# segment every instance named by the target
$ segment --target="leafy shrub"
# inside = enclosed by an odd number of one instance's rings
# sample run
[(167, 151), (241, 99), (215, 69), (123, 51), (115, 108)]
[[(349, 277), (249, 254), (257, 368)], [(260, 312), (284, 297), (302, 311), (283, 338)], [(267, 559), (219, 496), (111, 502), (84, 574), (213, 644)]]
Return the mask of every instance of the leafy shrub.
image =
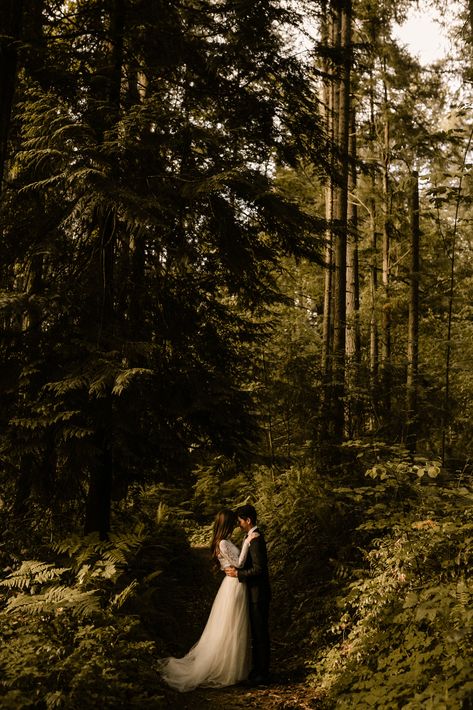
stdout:
[(272, 616), (282, 633), (287, 635), (287, 641), (296, 651), (292, 660), (295, 666), (300, 664), (300, 654), (306, 654), (308, 642), (315, 647), (322, 642), (317, 633), (324, 634), (325, 621), (331, 610), (340, 578), (344, 576), (349, 552), (349, 527), (346, 515), (346, 504), (332, 496), (329, 482), (310, 466), (293, 466), (287, 470), (276, 472), (263, 466), (254, 469), (253, 500), (259, 515), (259, 521), (266, 534), (273, 591)]
[(159, 708), (162, 689), (155, 668), (156, 648), (155, 639), (137, 615), (142, 600), (154, 594), (167, 556), (172, 558), (182, 541), (182, 534), (174, 526), (161, 508), (159, 519), (152, 525), (140, 524), (130, 531), (110, 536), (110, 541), (100, 541), (94, 536), (73, 536), (55, 545), (48, 561), (30, 560), (24, 561), (0, 582), (4, 606), (0, 613), (2, 647), (0, 652), (2, 707), (18, 710), (25, 708), (116, 708), (119, 704), (132, 708)]
[(322, 708), (433, 708), (470, 708), (473, 703), (473, 583), (472, 579), (473, 521), (473, 490), (464, 481), (456, 482), (435, 462), (422, 457), (413, 458), (400, 447), (376, 442), (351, 442), (347, 449), (347, 464), (335, 474), (304, 465), (277, 472), (262, 467), (254, 470), (253, 495), (269, 544), (274, 594), (273, 613), (292, 655), (284, 658), (285, 667), (299, 666), (302, 659), (308, 671), (310, 691)]
[(1, 655), (4, 678), (2, 685), (2, 708), (20, 709), (25, 708), (116, 708), (120, 702), (131, 708), (156, 708), (160, 695), (154, 671), (154, 644), (140, 637), (138, 622), (127, 617), (103, 618), (100, 623), (79, 624), (65, 613), (54, 620), (39, 618), (25, 620), (2, 615), (3, 648)]
[(366, 471), (368, 486), (340, 487), (334, 491), (337, 495), (354, 498), (362, 515), (353, 539), (353, 546), (363, 545), (363, 565), (353, 573), (338, 598), (339, 612), (332, 620), (328, 642), (317, 650), (310, 665), (313, 670), (312, 682), (336, 708), (447, 708), (467, 708), (473, 699), (473, 579), (473, 535), (472, 490), (466, 486), (458, 487), (449, 482), (433, 483), (441, 471), (435, 462), (410, 462), (403, 457), (380, 462)]

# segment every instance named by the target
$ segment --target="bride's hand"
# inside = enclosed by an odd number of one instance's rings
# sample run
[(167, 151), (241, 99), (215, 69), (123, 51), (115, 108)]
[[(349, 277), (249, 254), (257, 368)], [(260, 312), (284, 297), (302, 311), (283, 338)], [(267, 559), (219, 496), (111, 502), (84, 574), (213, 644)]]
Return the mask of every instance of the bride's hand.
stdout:
[(253, 532), (248, 536), (247, 541), (249, 543), (253, 542), (251, 541), (259, 537), (261, 535), (257, 532)]

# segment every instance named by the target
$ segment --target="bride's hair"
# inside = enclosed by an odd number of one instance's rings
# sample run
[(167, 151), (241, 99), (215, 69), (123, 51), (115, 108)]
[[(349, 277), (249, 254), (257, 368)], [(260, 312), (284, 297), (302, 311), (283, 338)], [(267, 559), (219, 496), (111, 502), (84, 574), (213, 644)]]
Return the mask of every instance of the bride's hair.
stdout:
[(220, 569), (218, 558), (220, 541), (230, 537), (238, 521), (236, 513), (230, 509), (226, 508), (218, 512), (215, 518), (213, 530), (213, 536), (211, 544), (211, 556), (216, 569)]

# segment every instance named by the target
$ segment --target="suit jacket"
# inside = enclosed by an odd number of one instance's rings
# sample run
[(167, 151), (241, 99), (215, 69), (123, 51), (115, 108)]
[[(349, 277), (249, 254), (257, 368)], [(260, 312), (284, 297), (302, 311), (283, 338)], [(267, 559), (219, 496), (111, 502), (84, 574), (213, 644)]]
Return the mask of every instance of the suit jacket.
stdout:
[(269, 603), (271, 593), (270, 588), (268, 568), (266, 542), (260, 530), (256, 529), (259, 533), (259, 537), (255, 538), (250, 544), (248, 555), (242, 569), (238, 570), (238, 580), (247, 584), (251, 602)]

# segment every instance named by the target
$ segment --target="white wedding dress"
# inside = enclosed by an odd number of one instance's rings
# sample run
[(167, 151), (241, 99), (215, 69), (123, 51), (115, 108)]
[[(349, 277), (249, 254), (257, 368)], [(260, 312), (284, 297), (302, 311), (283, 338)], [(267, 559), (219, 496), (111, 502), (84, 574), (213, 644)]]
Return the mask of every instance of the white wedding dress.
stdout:
[[(250, 666), (250, 630), (247, 592), (246, 585), (234, 577), (225, 576), (216, 595), (207, 623), (199, 640), (183, 658), (168, 658), (161, 661), (159, 670), (163, 678), (169, 686), (181, 692), (190, 691), (199, 686), (222, 687), (232, 685), (248, 677)], [(245, 540), (241, 551), (229, 540), (221, 540), (218, 558), (222, 569), (229, 566), (242, 567), (248, 554), (249, 545)]]

